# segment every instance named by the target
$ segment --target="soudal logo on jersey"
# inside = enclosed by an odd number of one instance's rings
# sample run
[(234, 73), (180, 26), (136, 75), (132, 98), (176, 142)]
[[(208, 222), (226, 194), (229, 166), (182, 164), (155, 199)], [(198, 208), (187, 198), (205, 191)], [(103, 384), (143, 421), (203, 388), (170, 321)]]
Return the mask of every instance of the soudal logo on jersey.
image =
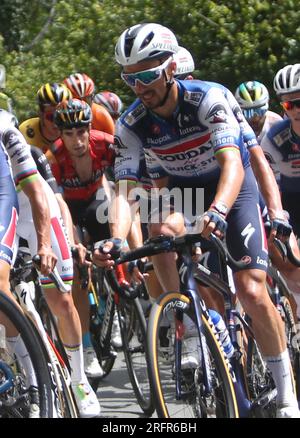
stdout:
[(227, 123), (228, 121), (228, 115), (225, 108), (221, 103), (217, 103), (212, 106), (209, 111), (205, 119), (209, 121), (209, 123), (213, 124), (216, 123)]
[(187, 91), (187, 89), (184, 93), (184, 101), (188, 102), (196, 106), (198, 106), (201, 101), (203, 96), (203, 92), (197, 92)]
[(192, 140), (183, 143), (175, 146), (172, 146), (164, 150), (160, 149), (152, 148), (152, 152), (154, 152), (158, 158), (164, 161), (188, 160), (196, 157), (202, 154), (211, 149), (211, 144), (209, 143), (210, 137), (210, 132), (204, 135)]
[(173, 162), (179, 160), (179, 161), (184, 160), (189, 160), (191, 159), (199, 156), (210, 150), (211, 150), (211, 146), (202, 146), (202, 147), (184, 152), (170, 155), (157, 154), (158, 158), (163, 161)]

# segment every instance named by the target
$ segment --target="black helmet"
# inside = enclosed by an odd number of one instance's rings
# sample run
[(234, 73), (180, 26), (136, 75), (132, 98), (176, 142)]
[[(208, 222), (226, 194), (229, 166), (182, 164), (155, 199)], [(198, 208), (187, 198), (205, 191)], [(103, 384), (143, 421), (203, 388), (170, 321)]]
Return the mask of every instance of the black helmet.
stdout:
[(54, 117), (54, 122), (59, 129), (70, 129), (75, 127), (88, 126), (91, 122), (92, 118), (92, 114), (91, 107), (84, 101), (74, 98), (60, 104), (55, 112)]

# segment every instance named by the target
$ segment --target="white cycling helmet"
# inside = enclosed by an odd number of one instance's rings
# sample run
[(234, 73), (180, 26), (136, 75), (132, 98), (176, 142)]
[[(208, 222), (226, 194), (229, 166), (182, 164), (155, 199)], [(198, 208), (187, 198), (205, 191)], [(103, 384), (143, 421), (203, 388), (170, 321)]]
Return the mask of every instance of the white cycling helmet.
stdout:
[(191, 54), (188, 50), (183, 47), (179, 47), (179, 51), (175, 54), (173, 59), (176, 61), (176, 70), (174, 76), (176, 77), (187, 76), (188, 74), (193, 72), (195, 68), (195, 66), (193, 58)]
[(115, 48), (115, 58), (117, 63), (123, 66), (129, 66), (145, 60), (159, 59), (178, 52), (179, 48), (177, 40), (173, 32), (167, 28), (159, 24), (153, 23), (146, 23), (133, 26), (125, 30), (120, 37)]
[(292, 65), (288, 65), (279, 70), (275, 76), (273, 83), (273, 86), (276, 93), (278, 95), (286, 94), (295, 92), (300, 91), (300, 63)]

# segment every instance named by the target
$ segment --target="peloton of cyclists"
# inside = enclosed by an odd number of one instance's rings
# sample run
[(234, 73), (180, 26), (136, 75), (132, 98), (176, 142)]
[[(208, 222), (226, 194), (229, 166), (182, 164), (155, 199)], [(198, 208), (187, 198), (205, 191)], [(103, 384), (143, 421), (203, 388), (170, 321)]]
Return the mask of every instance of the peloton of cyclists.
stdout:
[[(59, 332), (70, 362), (72, 386), (81, 417), (90, 417), (98, 415), (100, 411), (99, 403), (85, 375), (83, 367), (83, 355), (81, 339), (81, 330), (80, 321), (70, 293), (63, 294), (58, 291), (53, 283), (47, 276), (53, 269), (57, 261), (58, 270), (64, 282), (69, 283), (73, 280), (73, 263), (68, 242), (61, 219), (60, 209), (52, 190), (39, 173), (30, 152), (30, 147), (16, 126), (16, 117), (2, 109), (0, 113), (1, 141), (9, 157), (17, 189), (20, 209), (20, 214), (17, 226), (17, 236), (27, 240), (31, 255), (38, 254), (41, 258), (41, 282), (47, 302), (52, 312), (57, 318)], [(8, 341), (13, 347), (15, 353), (22, 355), (22, 363), (26, 365), (28, 375), (29, 385), (34, 388), (35, 384), (34, 373), (29, 359), (25, 360), (24, 348), (20, 343), (19, 335), (15, 333)]]

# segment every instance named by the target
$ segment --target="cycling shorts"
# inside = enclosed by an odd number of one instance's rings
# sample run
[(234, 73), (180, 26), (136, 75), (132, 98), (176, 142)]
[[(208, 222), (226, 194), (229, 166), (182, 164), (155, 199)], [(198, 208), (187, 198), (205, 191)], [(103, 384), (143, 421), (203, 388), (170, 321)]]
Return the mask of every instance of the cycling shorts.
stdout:
[[(51, 224), (51, 245), (53, 251), (57, 257), (57, 268), (60, 275), (65, 284), (72, 284), (73, 278), (73, 260), (67, 235), (61, 216), (60, 209), (54, 194), (47, 184), (43, 184), (47, 197), (50, 208)], [(37, 254), (38, 246), (37, 237), (29, 201), (26, 205), (23, 204), (20, 213), (20, 217), (17, 226), (17, 236), (27, 240), (29, 249), (32, 256)], [(56, 287), (49, 277), (45, 277), (40, 274), (40, 279), (41, 283), (44, 288), (52, 288)]]
[[(256, 181), (252, 171), (250, 167), (246, 167), (244, 180), (239, 194), (226, 219), (228, 224), (226, 235), (226, 241), (228, 249), (235, 260), (243, 260), (246, 264), (245, 269), (257, 269), (267, 271), (268, 257), (267, 241), (261, 214), (259, 194)], [(190, 181), (186, 180), (183, 185), (182, 179), (171, 178), (169, 187), (180, 188), (190, 188), (192, 193), (188, 192), (182, 194), (183, 204), (193, 203), (189, 210), (194, 212), (200, 209), (195, 207), (195, 203), (199, 194), (194, 190), (198, 188), (195, 181)], [(204, 211), (208, 210), (214, 198), (216, 191), (216, 184), (211, 184), (204, 188), (204, 201), (203, 203)], [(208, 264), (213, 272), (217, 272), (218, 268), (217, 257), (208, 241), (207, 245), (203, 250), (212, 250), (212, 259)], [(166, 203), (162, 205), (166, 210)], [(186, 198), (188, 202), (184, 201)], [(174, 210), (176, 211), (175, 205)]]

